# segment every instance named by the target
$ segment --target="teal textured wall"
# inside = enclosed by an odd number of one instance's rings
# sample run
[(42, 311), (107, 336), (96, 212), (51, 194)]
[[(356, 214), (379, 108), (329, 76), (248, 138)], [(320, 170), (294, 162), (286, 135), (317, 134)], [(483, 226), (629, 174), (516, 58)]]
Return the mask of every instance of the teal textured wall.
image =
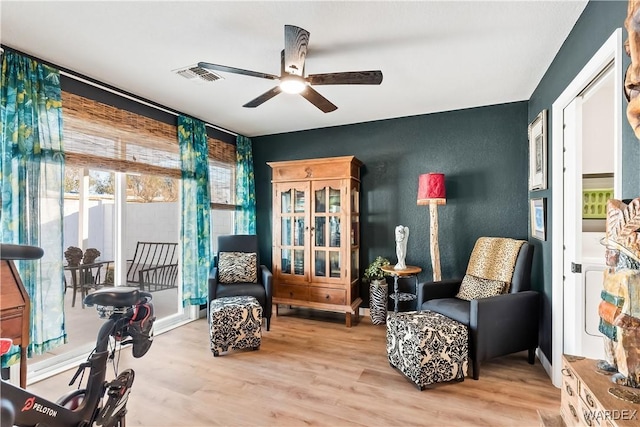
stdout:
[[(432, 277), (429, 250), (429, 207), (416, 205), (418, 175), (429, 172), (441, 172), (446, 175), (447, 205), (439, 207), (439, 232), (442, 278), (462, 277), (475, 240), (481, 236), (506, 236), (526, 239), (528, 230), (527, 171), (527, 102), (507, 104), (359, 124), (252, 138), (256, 186), (258, 231), (263, 261), (270, 263), (272, 224), (271, 170), (265, 162), (309, 158), (354, 155), (364, 163), (362, 169), (361, 222), (362, 246), (360, 263), (364, 267), (379, 254), (396, 262), (394, 229), (399, 223), (410, 228), (406, 263), (424, 268), (419, 280), (426, 281)], [(361, 295), (368, 304), (368, 287), (361, 287)]]

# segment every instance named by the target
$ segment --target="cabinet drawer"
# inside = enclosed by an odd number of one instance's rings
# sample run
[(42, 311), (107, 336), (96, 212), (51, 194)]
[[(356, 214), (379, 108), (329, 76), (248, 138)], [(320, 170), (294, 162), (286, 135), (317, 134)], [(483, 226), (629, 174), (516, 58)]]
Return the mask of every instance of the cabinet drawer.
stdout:
[(309, 287), (306, 285), (282, 284), (277, 284), (275, 291), (275, 296), (278, 298), (283, 298), (290, 299), (307, 301), (309, 298)]
[(592, 427), (600, 427), (602, 419), (601, 418), (604, 413), (602, 410), (598, 411), (595, 405), (591, 406), (582, 399), (580, 399), (578, 405), (578, 411), (581, 421), (582, 425)]
[(580, 416), (578, 412), (578, 408), (576, 405), (577, 402), (565, 400), (563, 395), (560, 412), (565, 425), (568, 427), (573, 427), (580, 426)]
[(563, 359), (562, 364), (562, 372), (561, 370), (563, 381), (563, 394), (566, 389), (566, 385), (568, 385), (575, 395), (579, 395), (578, 381), (576, 373), (573, 370), (565, 359)]
[(16, 340), (18, 340), (22, 335), (22, 331), (23, 309), (16, 309), (14, 310), (7, 310), (2, 312), (2, 318), (0, 322), (0, 336), (4, 338), (10, 338), (14, 340), (14, 344), (17, 344)]
[(576, 383), (566, 379), (566, 376), (563, 380), (561, 394), (561, 411), (563, 418), (568, 426), (575, 425), (580, 425), (579, 397)]
[(346, 293), (344, 289), (339, 289), (316, 287), (310, 287), (310, 301), (330, 304), (337, 305), (346, 305)]
[(590, 411), (595, 411), (599, 409), (598, 405), (596, 401), (588, 388), (587, 388), (582, 384), (580, 384), (579, 391), (579, 396), (583, 403), (585, 408)]
[(561, 415), (564, 421), (567, 426), (581, 426), (581, 415), (579, 405), (579, 382), (575, 373), (563, 358), (561, 396)]

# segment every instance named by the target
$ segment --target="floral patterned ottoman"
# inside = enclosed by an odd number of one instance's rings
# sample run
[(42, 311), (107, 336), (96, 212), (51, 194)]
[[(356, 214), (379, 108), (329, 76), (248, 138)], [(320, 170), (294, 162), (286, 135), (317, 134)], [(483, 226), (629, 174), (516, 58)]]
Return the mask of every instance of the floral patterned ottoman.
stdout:
[(453, 380), (464, 380), (468, 366), (468, 330), (466, 326), (438, 313), (428, 311), (412, 312), (390, 313), (387, 320), (387, 350), (389, 363), (401, 372), (421, 390), (425, 385)]
[(260, 347), (261, 339), (262, 308), (256, 298), (250, 296), (221, 297), (212, 301), (210, 308), (210, 332), (211, 350), (215, 358), (222, 352), (226, 352), (229, 348), (236, 349), (246, 349), (250, 348), (256, 350)]

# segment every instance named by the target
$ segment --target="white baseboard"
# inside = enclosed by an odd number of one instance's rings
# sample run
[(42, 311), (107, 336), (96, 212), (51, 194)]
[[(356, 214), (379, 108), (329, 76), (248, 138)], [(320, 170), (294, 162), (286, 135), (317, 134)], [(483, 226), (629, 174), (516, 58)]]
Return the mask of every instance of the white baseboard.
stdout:
[[(553, 376), (552, 365), (546, 357), (542, 350), (538, 347), (536, 350), (536, 355), (538, 358), (541, 364), (545, 370), (550, 379), (553, 381)], [(555, 386), (558, 387), (559, 389), (559, 386)]]

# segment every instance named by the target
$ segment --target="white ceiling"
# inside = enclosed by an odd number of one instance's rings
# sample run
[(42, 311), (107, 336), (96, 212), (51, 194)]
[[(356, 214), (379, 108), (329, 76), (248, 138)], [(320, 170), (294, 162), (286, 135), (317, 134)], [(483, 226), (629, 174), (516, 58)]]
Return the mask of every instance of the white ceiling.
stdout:
[[(534, 1), (381, 1), (218, 2), (214, 1), (27, 2), (2, 0), (1, 5), (1, 43), (34, 56), (247, 137), (475, 107), (529, 99), (533, 91), (588, 2), (584, 0)], [(220, 73), (225, 79), (210, 83), (191, 82), (171, 71), (203, 61), (279, 75), (285, 23), (298, 26), (310, 31), (306, 70), (307, 74), (381, 69), (385, 78), (380, 86), (348, 85), (315, 87), (339, 109), (326, 115), (299, 95), (281, 94), (252, 110), (241, 106), (274, 86), (274, 81), (245, 76)]]

